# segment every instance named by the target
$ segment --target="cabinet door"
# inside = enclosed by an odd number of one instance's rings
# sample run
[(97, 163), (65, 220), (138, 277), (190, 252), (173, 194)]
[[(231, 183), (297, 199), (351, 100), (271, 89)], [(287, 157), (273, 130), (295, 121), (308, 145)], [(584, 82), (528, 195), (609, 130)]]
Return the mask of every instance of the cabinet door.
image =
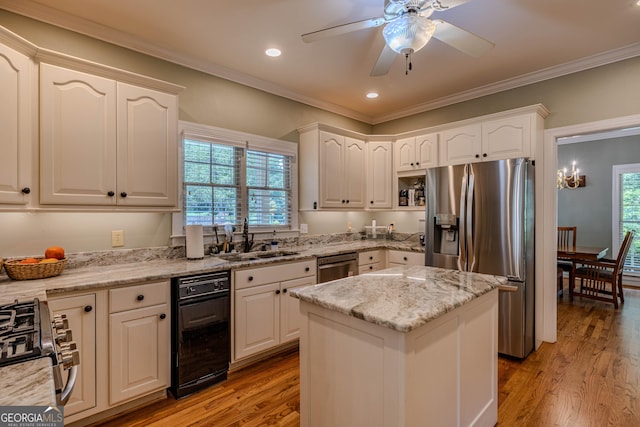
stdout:
[(388, 261), (389, 267), (400, 265), (425, 265), (425, 257), (424, 253), (403, 251), (389, 250), (388, 255)]
[(345, 142), (344, 137), (326, 132), (320, 132), (319, 151), (319, 171), (320, 207), (327, 208), (340, 208), (344, 207), (344, 196), (346, 184), (344, 180), (344, 173), (345, 155), (344, 146)]
[(368, 202), (367, 208), (391, 208), (392, 206), (392, 163), (392, 144), (389, 142), (370, 142), (368, 145), (368, 180), (367, 184)]
[(530, 153), (531, 139), (531, 117), (528, 115), (525, 116), (513, 117), (488, 121), (482, 124), (482, 132), (483, 150), (487, 155), (486, 160), (497, 160), (521, 157), (529, 157)]
[(176, 206), (178, 181), (177, 172), (178, 159), (177, 144), (177, 97), (170, 94), (118, 82), (118, 128), (117, 137), (118, 143), (117, 158), (118, 191), (117, 189), (118, 204), (136, 206)]
[(345, 140), (345, 160), (343, 172), (344, 179), (346, 183), (344, 198), (346, 202), (344, 207), (349, 208), (363, 208), (365, 205), (366, 189), (366, 147), (364, 142), (356, 139), (347, 137)]
[(34, 66), (30, 59), (6, 46), (0, 44), (0, 91), (2, 98), (0, 105), (0, 141), (2, 141), (2, 150), (0, 156), (0, 203), (25, 204), (29, 201), (31, 186), (31, 150), (33, 135), (33, 121), (32, 110), (34, 90), (32, 79)]
[(116, 85), (115, 81), (47, 64), (40, 64), (40, 185), (40, 203), (45, 204), (69, 204), (112, 205), (116, 204), (116, 198), (108, 194), (116, 192)]
[(395, 142), (395, 160), (396, 172), (409, 171), (415, 170), (416, 154), (415, 146), (416, 140), (415, 136), (410, 138), (400, 139)]
[(96, 301), (95, 294), (89, 294), (80, 296), (66, 297), (48, 300), (48, 305), (53, 315), (66, 314), (73, 336), (73, 340), (77, 345), (80, 356), (76, 384), (69, 401), (65, 406), (65, 417), (78, 413), (96, 406)]
[(299, 307), (299, 299), (290, 296), (289, 291), (294, 288), (316, 284), (316, 276), (311, 276), (282, 282), (280, 287), (281, 291), (280, 296), (280, 342), (284, 343), (298, 338), (300, 333), (301, 317)]
[(239, 359), (273, 347), (279, 344), (280, 339), (279, 334), (279, 297), (280, 287), (279, 283), (274, 283), (235, 291), (234, 309), (235, 325), (235, 358)]
[(441, 147), (441, 157), (440, 166), (469, 163), (481, 161), (484, 153), (482, 152), (481, 133), (481, 124), (475, 124), (458, 128), (447, 130), (441, 133), (442, 146)]
[(415, 138), (416, 166), (417, 169), (424, 169), (438, 166), (438, 134), (436, 133), (419, 136)]
[(168, 387), (170, 380), (170, 325), (169, 308), (167, 304), (154, 306), (112, 314), (110, 316), (110, 404), (115, 404)]

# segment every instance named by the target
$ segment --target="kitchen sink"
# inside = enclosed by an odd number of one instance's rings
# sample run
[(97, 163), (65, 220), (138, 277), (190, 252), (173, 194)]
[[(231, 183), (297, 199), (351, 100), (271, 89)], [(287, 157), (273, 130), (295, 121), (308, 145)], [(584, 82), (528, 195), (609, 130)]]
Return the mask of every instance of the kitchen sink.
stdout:
[(215, 256), (226, 261), (233, 262), (249, 261), (262, 259), (266, 259), (289, 256), (296, 255), (300, 252), (290, 251), (266, 251), (262, 252), (238, 253), (234, 253), (220, 254)]

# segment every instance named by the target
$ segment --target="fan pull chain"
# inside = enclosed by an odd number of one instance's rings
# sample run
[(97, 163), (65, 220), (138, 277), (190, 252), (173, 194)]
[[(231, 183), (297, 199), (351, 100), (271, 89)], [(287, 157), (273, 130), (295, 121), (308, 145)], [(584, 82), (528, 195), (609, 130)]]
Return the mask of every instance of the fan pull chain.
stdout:
[(406, 65), (405, 70), (405, 75), (408, 75), (408, 72), (412, 70), (411, 53), (406, 53), (405, 56), (405, 61)]

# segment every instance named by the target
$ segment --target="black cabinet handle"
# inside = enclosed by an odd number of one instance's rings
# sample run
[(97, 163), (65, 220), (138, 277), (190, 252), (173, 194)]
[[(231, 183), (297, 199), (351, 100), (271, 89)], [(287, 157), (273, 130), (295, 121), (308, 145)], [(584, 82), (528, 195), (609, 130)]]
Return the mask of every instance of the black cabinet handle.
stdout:
[(372, 260), (373, 260), (373, 256), (370, 256), (369, 259)]
[(248, 281), (253, 281), (254, 277), (253, 276), (249, 276), (248, 279)]
[(125, 192), (121, 192), (120, 195), (122, 198), (126, 198), (127, 197), (127, 193)]
[(403, 257), (404, 262), (405, 261), (408, 261), (408, 258), (407, 257)]
[(419, 166), (420, 164), (420, 162), (416, 162), (416, 165)]
[(275, 294), (278, 295), (282, 292), (278, 289), (278, 290), (275, 291)]
[(283, 291), (283, 293), (287, 293), (287, 289), (285, 289), (287, 288), (283, 289), (282, 293)]
[(110, 197), (112, 197), (116, 194), (112, 191), (110, 191), (106, 194)]
[(369, 266), (369, 269), (372, 270), (373, 268), (373, 266)]
[(483, 157), (487, 157), (487, 153), (483, 153)]
[(26, 187), (24, 188), (20, 191), (24, 194), (29, 194), (31, 191), (29, 187)]
[(85, 306), (83, 310), (88, 313), (92, 311), (92, 309), (93, 309), (91, 305), (86, 305), (88, 306)]
[(414, 166), (414, 163), (412, 162), (409, 164), (412, 166)]
[(370, 201), (371, 204), (375, 204), (374, 203), (373, 199), (372, 201)]
[(348, 198), (346, 201), (347, 205), (349, 202)]
[(477, 155), (476, 153), (475, 158), (479, 158), (480, 157), (478, 153)]
[(161, 313), (163, 314), (160, 314), (159, 318), (162, 320), (164, 320), (166, 318), (166, 314), (165, 313)]
[(140, 294), (138, 294), (136, 299), (139, 301), (143, 301), (144, 299), (144, 295)]
[(305, 268), (305, 272), (307, 272), (311, 270), (309, 269), (311, 268), (307, 267)]
[(340, 202), (344, 204), (345, 202), (346, 204), (346, 199), (345, 201), (344, 199)]

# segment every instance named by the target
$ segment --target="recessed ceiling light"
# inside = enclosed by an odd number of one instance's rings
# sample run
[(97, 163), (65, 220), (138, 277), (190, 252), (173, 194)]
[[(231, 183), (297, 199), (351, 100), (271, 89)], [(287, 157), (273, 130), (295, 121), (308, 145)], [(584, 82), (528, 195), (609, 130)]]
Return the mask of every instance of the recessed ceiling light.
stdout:
[(366, 97), (370, 99), (374, 99), (378, 97), (380, 95), (376, 92), (369, 92), (371, 93), (367, 93)]
[(279, 49), (275, 48), (270, 48), (265, 51), (265, 53), (266, 55), (272, 57), (277, 57), (281, 55), (281, 51)]

